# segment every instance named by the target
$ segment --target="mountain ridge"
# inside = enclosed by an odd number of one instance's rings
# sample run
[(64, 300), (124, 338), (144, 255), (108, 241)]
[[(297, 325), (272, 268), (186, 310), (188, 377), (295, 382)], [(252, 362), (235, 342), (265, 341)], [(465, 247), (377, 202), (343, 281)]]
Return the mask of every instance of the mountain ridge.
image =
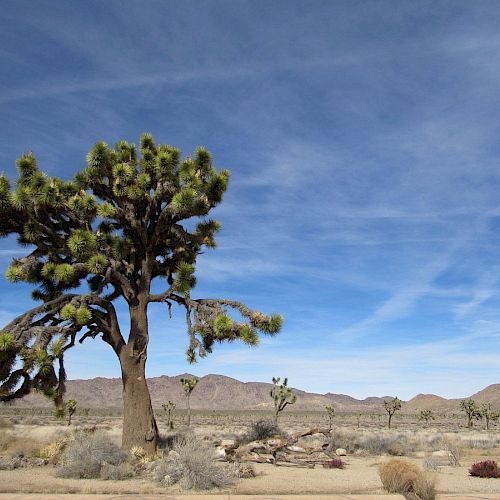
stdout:
[[(261, 382), (243, 382), (224, 375), (210, 374), (199, 378), (199, 383), (191, 395), (191, 405), (192, 409), (215, 410), (264, 410), (272, 408), (273, 403), (268, 394), (273, 384)], [(120, 378), (95, 377), (91, 379), (68, 380), (66, 398), (77, 400), (80, 407), (118, 408), (122, 406), (122, 384)], [(333, 405), (337, 412), (381, 413), (383, 401), (393, 396), (378, 397), (372, 396), (360, 400), (348, 395), (331, 393), (322, 394), (309, 392), (294, 388), (294, 392), (297, 396), (297, 401), (292, 410), (322, 411), (326, 405)], [(460, 399), (448, 399), (432, 394), (418, 394), (403, 404), (403, 413), (416, 413), (423, 409), (431, 409), (435, 411), (447, 411), (458, 408), (459, 400), (473, 398), (479, 403), (491, 402), (494, 408), (500, 409), (500, 384), (492, 384), (474, 394)], [(148, 379), (153, 407), (160, 408), (162, 403), (170, 399), (176, 401), (179, 408), (183, 407), (185, 398), (179, 378), (193, 375), (186, 373), (174, 376), (164, 375)], [(47, 407), (52, 404), (49, 400), (37, 394), (30, 394), (21, 400), (14, 402), (15, 407)]]

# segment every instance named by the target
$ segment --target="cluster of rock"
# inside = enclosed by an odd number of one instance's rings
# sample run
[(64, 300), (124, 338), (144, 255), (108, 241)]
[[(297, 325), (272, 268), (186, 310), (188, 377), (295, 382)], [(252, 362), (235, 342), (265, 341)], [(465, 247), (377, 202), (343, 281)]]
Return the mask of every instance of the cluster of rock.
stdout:
[(228, 439), (222, 440), (217, 448), (217, 457), (219, 461), (239, 462), (270, 463), (276, 465), (280, 464), (300, 465), (313, 468), (317, 464), (337, 456), (347, 456), (346, 450), (341, 448), (333, 449), (331, 445), (331, 431), (327, 429), (315, 428), (305, 432), (296, 433), (289, 436), (275, 436), (267, 439), (254, 441), (247, 443), (240, 443), (235, 439)]
[(0, 456), (0, 470), (11, 470), (20, 468), (37, 467), (43, 466), (48, 464), (48, 460), (42, 458), (34, 457), (29, 457), (21, 454), (13, 457), (8, 457)]

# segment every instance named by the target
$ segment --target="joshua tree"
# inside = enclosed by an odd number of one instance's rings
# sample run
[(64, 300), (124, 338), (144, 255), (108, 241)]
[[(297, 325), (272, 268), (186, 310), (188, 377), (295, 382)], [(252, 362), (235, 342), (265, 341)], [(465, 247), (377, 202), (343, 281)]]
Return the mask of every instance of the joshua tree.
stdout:
[(473, 428), (473, 420), (480, 420), (482, 417), (481, 411), (479, 409), (475, 400), (471, 399), (467, 400), (462, 400), (460, 403), (460, 409), (466, 414), (467, 418), (467, 428)]
[(273, 377), (272, 381), (273, 383), (273, 387), (270, 392), (270, 395), (274, 402), (274, 421), (277, 426), (279, 413), (283, 411), (287, 405), (296, 403), (297, 398), (295, 394), (293, 394), (292, 389), (288, 387), (288, 379), (284, 378), (282, 385), (278, 385), (280, 381), (280, 377)]
[(162, 404), (162, 406), (167, 415), (167, 427), (171, 430), (173, 430), (174, 426), (173, 419), (173, 414), (176, 407), (176, 403), (172, 400), (168, 400), (168, 401)]
[(400, 411), (402, 406), (402, 402), (397, 396), (389, 400), (385, 400), (383, 403), (385, 411), (388, 413), (388, 428), (391, 428), (391, 423), (393, 415), (398, 411)]
[[(215, 236), (221, 224), (208, 218), (209, 212), (221, 202), (228, 183), (229, 170), (218, 171), (213, 167), (211, 155), (203, 148), (198, 148), (192, 157), (181, 160), (179, 150), (171, 146), (155, 143), (151, 134), (144, 134), (140, 141), (140, 155), (135, 145), (120, 141), (112, 148), (99, 141), (87, 155), (87, 166), (70, 181), (48, 176), (39, 169), (33, 153), (27, 153), (17, 161), (19, 172), (16, 188), (12, 191), (7, 177), (0, 175), (0, 237), (17, 235), (19, 244), (29, 248), (29, 255), (14, 260), (5, 275), (10, 282), (22, 281), (36, 285), (32, 298), (42, 302), (4, 327), (0, 336), (0, 401), (9, 401), (23, 396), (36, 389), (53, 398), (57, 406), (62, 403), (65, 386), (64, 353), (77, 344), (98, 336), (111, 347), (120, 362), (123, 385), (123, 447), (141, 446), (148, 454), (153, 454), (157, 446), (158, 434), (145, 374), (149, 340), (148, 308), (151, 303), (164, 303), (170, 312), (172, 304), (180, 305), (185, 312), (189, 341), (187, 356), (190, 363), (210, 353), (217, 342), (240, 340), (250, 345), (258, 344), (258, 333), (276, 334), (283, 324), (281, 315), (267, 316), (231, 299), (192, 299), (191, 291), (195, 285), (195, 266), (198, 255), (206, 249), (216, 247)], [(126, 306), (130, 328), (127, 336), (122, 330), (115, 305), (117, 300), (123, 301)], [(244, 319), (240, 322), (228, 315), (228, 308), (239, 312)], [(82, 286), (86, 281), (90, 287), (87, 293)]]
[(331, 430), (333, 426), (333, 419), (335, 416), (335, 410), (333, 406), (334, 405), (328, 405), (324, 407), (327, 413), (329, 421), (329, 430)]
[(435, 420), (435, 419), (434, 415), (431, 409), (425, 409), (420, 411), (419, 420), (424, 421), (427, 425), (430, 421)]
[(480, 412), (482, 416), (485, 420), (486, 425), (486, 429), (489, 430), (490, 422), (491, 421), (497, 421), (500, 417), (500, 413), (496, 412), (498, 411), (493, 410), (491, 403), (487, 402), (487, 403), (482, 403)]
[(77, 401), (73, 399), (71, 399), (66, 402), (65, 406), (68, 417), (68, 421), (67, 425), (70, 426), (71, 424), (72, 417), (76, 410), (77, 405)]
[(190, 427), (191, 418), (190, 397), (192, 392), (200, 380), (196, 377), (191, 378), (181, 378), (180, 381), (186, 396), (187, 420), (187, 426)]
[(77, 400), (71, 399), (66, 402), (60, 405), (55, 408), (54, 414), (57, 418), (62, 419), (67, 415), (67, 425), (70, 426), (71, 424), (72, 417), (76, 410), (77, 404)]

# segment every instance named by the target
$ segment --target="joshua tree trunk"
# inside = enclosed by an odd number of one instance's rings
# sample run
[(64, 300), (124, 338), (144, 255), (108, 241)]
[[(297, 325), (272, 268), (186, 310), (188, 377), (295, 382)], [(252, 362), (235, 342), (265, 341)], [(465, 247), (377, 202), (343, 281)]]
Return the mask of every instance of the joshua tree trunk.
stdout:
[(140, 302), (138, 306), (130, 307), (131, 330), (128, 342), (121, 350), (119, 356), (121, 365), (123, 388), (123, 423), (122, 446), (126, 449), (136, 446), (142, 447), (148, 455), (153, 455), (156, 451), (159, 433), (155, 419), (145, 373), (147, 341), (148, 337), (147, 330), (147, 302)]
[(186, 397), (187, 418), (187, 426), (190, 427), (191, 420), (191, 416), (190, 399), (190, 395), (189, 393)]
[(392, 414), (389, 414), (388, 423), (388, 427), (390, 430), (391, 426)]

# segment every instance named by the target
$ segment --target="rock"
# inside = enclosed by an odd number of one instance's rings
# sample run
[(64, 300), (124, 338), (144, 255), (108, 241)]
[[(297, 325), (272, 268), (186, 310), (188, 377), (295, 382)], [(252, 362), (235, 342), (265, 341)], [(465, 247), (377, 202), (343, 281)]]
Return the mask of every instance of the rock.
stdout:
[(247, 449), (252, 450), (263, 450), (267, 449), (266, 445), (263, 443), (259, 441), (255, 441), (251, 442), (246, 445)]
[(235, 448), (237, 447), (235, 439), (223, 439), (221, 442), (220, 446), (226, 449), (229, 448)]
[(293, 446), (288, 446), (286, 449), (289, 451), (299, 453), (306, 453), (306, 450), (303, 448), (299, 446), (291, 445)]
[(34, 457), (29, 460), (30, 465), (37, 467), (43, 466), (47, 465), (48, 462), (49, 461), (42, 458)]
[(220, 446), (216, 448), (215, 453), (215, 460), (220, 461), (226, 461), (226, 450), (224, 447)]
[(13, 470), (15, 467), (13, 461), (5, 457), (0, 457), (0, 470)]
[(447, 457), (449, 456), (449, 452), (446, 450), (437, 450), (439, 451), (434, 451), (432, 454), (432, 456), (441, 457)]
[(347, 456), (347, 452), (346, 450), (342, 448), (338, 448), (337, 450), (336, 448), (335, 454), (338, 456)]
[(180, 456), (178, 452), (174, 450), (170, 450), (168, 453), (167, 458), (171, 460), (177, 459)]
[(266, 443), (267, 443), (267, 445), (274, 448), (275, 447), (280, 447), (285, 445), (286, 444), (283, 440), (279, 439), (271, 438), (273, 439), (268, 439)]

